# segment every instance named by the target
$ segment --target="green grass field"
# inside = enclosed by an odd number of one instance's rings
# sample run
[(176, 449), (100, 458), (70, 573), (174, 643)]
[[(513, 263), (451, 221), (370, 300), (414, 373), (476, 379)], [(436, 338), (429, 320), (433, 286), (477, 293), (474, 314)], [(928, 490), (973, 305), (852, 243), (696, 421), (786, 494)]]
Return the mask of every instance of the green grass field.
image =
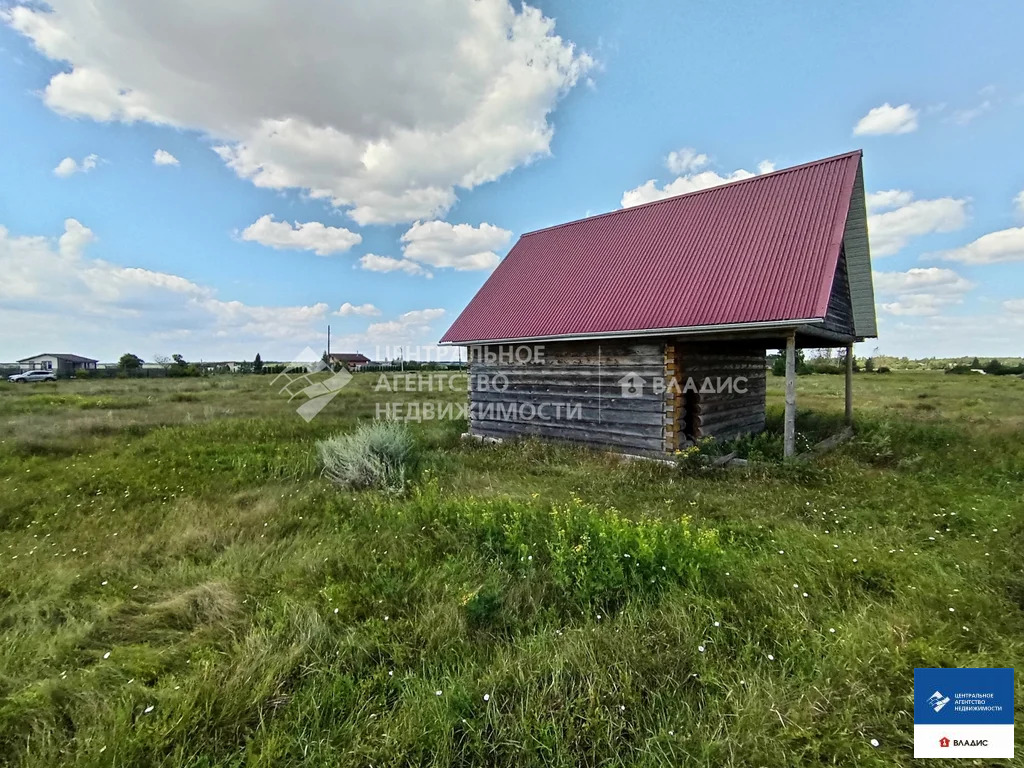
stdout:
[[(414, 424), (422, 455), (421, 471), (403, 496), (339, 490), (320, 477), (315, 441), (373, 418), (376, 400), (415, 396), (373, 393), (375, 375), (359, 375), (311, 424), (303, 422), (265, 376), (226, 376), (187, 380), (110, 380), (0, 387), (0, 763), (29, 766), (677, 766), (912, 765), (912, 679), (915, 666), (1016, 666), (1024, 659), (1024, 381), (1011, 377), (897, 373), (855, 377), (858, 437), (811, 464), (754, 463), (743, 469), (695, 471), (531, 442), (496, 446), (462, 442), (463, 422)], [(813, 375), (799, 380), (799, 427), (811, 440), (838, 427), (842, 377)], [(770, 427), (781, 427), (781, 382), (770, 380)], [(754, 446), (769, 455), (778, 435)]]

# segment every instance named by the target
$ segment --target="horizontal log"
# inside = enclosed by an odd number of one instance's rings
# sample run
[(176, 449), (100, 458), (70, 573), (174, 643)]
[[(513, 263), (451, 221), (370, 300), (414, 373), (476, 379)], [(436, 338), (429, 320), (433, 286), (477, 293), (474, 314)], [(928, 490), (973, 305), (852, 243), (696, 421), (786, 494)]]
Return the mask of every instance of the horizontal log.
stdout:
[(475, 409), (486, 407), (492, 404), (496, 407), (509, 407), (514, 404), (518, 408), (524, 405), (540, 406), (547, 405), (549, 410), (558, 406), (565, 408), (580, 408), (582, 413), (603, 413), (618, 414), (621, 419), (635, 418), (640, 419), (654, 418), (661, 419), (665, 412), (664, 402), (647, 400), (580, 398), (569, 398), (562, 400), (546, 396), (529, 398), (513, 396), (508, 393), (474, 393), (471, 399)]
[(765, 429), (765, 419), (744, 419), (727, 423), (723, 422), (716, 424), (700, 425), (698, 433), (701, 437), (714, 437), (719, 440), (729, 440), (736, 434), (745, 434), (751, 432), (759, 432)]
[(762, 347), (754, 348), (738, 348), (728, 349), (712, 348), (705, 346), (686, 347), (680, 354), (685, 359), (741, 360), (764, 360), (767, 351)]
[(646, 385), (641, 395), (634, 397), (623, 397), (621, 385), (598, 380), (573, 382), (554, 380), (545, 381), (508, 379), (507, 385), (502, 381), (489, 381), (487, 386), (474, 386), (467, 390), (471, 393), (496, 393), (509, 392), (536, 393), (543, 395), (555, 394), (566, 397), (575, 395), (606, 398), (665, 400), (664, 393), (655, 393), (652, 387)]
[(764, 379), (766, 375), (766, 369), (760, 367), (752, 368), (745, 366), (683, 366), (682, 370), (676, 375), (697, 379), (707, 377), (735, 377), (742, 376), (752, 380), (757, 379)]
[(745, 420), (765, 419), (765, 411), (760, 408), (748, 408), (707, 414), (693, 414), (691, 417), (692, 422), (698, 425), (705, 426), (711, 424), (716, 424), (723, 425), (733, 422)]
[[(580, 423), (598, 425), (603, 424), (661, 428), (665, 422), (665, 414), (658, 412), (642, 412), (611, 409), (580, 408), (578, 415), (573, 410), (574, 418), (568, 418), (567, 409), (563, 408), (561, 418), (555, 418), (556, 411), (553, 406), (544, 411), (550, 418), (545, 421), (570, 425)], [(482, 418), (492, 415), (497, 420), (507, 420), (512, 422), (525, 421), (541, 421), (540, 417), (533, 419), (522, 419), (517, 415), (508, 419), (499, 419), (501, 408), (496, 404), (491, 412), (486, 411), (489, 405), (476, 406), (475, 412)], [(519, 404), (516, 405), (516, 414), (521, 413)]]
[(596, 354), (556, 356), (546, 355), (540, 357), (518, 360), (489, 361), (483, 360), (470, 362), (470, 368), (483, 367), (503, 368), (544, 367), (565, 366), (570, 367), (582, 365), (599, 365), (613, 367), (629, 367), (635, 365), (647, 365), (664, 364), (666, 358), (659, 352), (651, 354), (635, 355), (607, 355), (603, 353), (599, 356)]
[(684, 364), (713, 366), (729, 364), (738, 364), (753, 367), (763, 366), (767, 364), (766, 354), (745, 355), (684, 353), (681, 359)]
[(562, 379), (573, 380), (589, 377), (599, 377), (616, 381), (629, 374), (634, 374), (644, 378), (663, 378), (665, 374), (664, 366), (660, 362), (641, 366), (630, 366), (622, 368), (601, 365), (557, 366), (534, 365), (530, 366), (487, 366), (473, 367), (470, 371), (470, 378), (504, 376), (509, 379), (530, 380)]
[(612, 448), (640, 450), (654, 454), (665, 454), (664, 444), (661, 439), (645, 439), (628, 436), (605, 435), (600, 433), (551, 429), (536, 425), (519, 425), (509, 426), (501, 422), (484, 422), (471, 425), (471, 433), (476, 434), (507, 439), (518, 437), (539, 437), (559, 441), (581, 444), (596, 448)]
[[(529, 379), (510, 379), (491, 379), (486, 382), (474, 381), (467, 392), (506, 392), (535, 391), (547, 394), (555, 393), (567, 396), (578, 393), (583, 396), (604, 397), (623, 397), (623, 388), (615, 379), (578, 381), (551, 379), (547, 380)], [(638, 395), (626, 397), (625, 399), (665, 399), (665, 392), (656, 392), (650, 384), (646, 384)]]
[(621, 341), (603, 342), (557, 342), (519, 343), (492, 345), (482, 345), (478, 347), (470, 347), (469, 362), (485, 362), (488, 354), (504, 354), (507, 359), (510, 354), (521, 359), (526, 357), (561, 358), (606, 356), (611, 357), (628, 357), (663, 354), (664, 344), (657, 342), (625, 342)]
[(702, 414), (716, 414), (738, 410), (758, 410), (763, 413), (765, 409), (765, 393), (762, 391), (740, 396), (731, 396), (723, 395), (712, 398), (708, 396), (700, 398), (691, 409), (694, 413)]
[[(577, 393), (606, 397), (622, 396), (623, 388), (619, 377), (589, 375), (566, 379), (517, 376), (509, 376), (500, 379), (490, 378), (484, 380), (470, 379), (468, 392), (505, 391), (535, 391), (543, 393), (558, 392), (566, 394)], [(645, 378), (639, 398), (660, 398), (670, 399), (677, 395), (698, 394), (702, 397), (719, 396), (734, 396), (739, 393), (728, 391), (726, 377), (698, 377), (693, 377), (693, 385), (689, 386), (689, 378), (677, 378), (675, 387), (671, 389), (671, 378), (665, 379), (660, 376)], [(765, 379), (748, 378), (743, 384), (744, 389), (754, 392), (763, 392), (766, 386)], [(714, 392), (699, 392), (706, 382)], [(658, 393), (655, 388), (656, 384), (666, 390)], [(723, 388), (722, 392), (716, 391), (720, 384)]]
[(661, 439), (664, 435), (664, 429), (662, 425), (631, 424), (619, 422), (598, 422), (578, 420), (564, 420), (552, 421), (536, 419), (506, 419), (472, 418), (470, 424), (504, 424), (509, 428), (527, 426), (541, 426), (556, 432), (564, 430), (607, 437), (623, 437), (639, 439)]

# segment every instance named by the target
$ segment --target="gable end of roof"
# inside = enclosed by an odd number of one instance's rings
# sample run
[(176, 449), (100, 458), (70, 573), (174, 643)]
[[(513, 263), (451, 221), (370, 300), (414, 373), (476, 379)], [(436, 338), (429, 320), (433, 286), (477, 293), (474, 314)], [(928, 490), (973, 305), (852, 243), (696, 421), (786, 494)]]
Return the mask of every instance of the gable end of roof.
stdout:
[(858, 163), (857, 172), (843, 236), (843, 245), (846, 256), (850, 295), (853, 309), (855, 336), (862, 338), (877, 338), (877, 330), (867, 218), (866, 203), (862, 164)]

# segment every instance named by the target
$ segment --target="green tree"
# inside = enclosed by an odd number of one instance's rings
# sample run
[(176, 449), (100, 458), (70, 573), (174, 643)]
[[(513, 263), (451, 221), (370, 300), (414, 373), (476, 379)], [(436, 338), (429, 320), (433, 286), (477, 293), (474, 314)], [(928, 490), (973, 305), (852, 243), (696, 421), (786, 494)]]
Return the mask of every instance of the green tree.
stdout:
[(257, 353), (254, 360), (252, 365), (252, 369), (254, 373), (262, 373), (263, 367), (263, 363), (261, 358), (261, 354)]
[(992, 359), (985, 365), (983, 369), (988, 373), (998, 373), (1002, 368), (1001, 362), (997, 359)]
[(172, 354), (173, 363), (168, 369), (168, 375), (172, 377), (185, 377), (200, 376), (201, 373), (197, 365), (188, 363), (181, 354)]
[(970, 368), (975, 369), (981, 369), (981, 363), (977, 357), (974, 357), (970, 364)]
[(126, 372), (132, 372), (141, 368), (144, 361), (136, 355), (130, 353), (126, 353), (120, 357), (118, 365), (120, 370)]
[(873, 372), (875, 368), (874, 358), (870, 357), (865, 360), (864, 369), (868, 372)]
[[(805, 363), (804, 349), (797, 349), (795, 352), (795, 369), (797, 374), (800, 375), (811, 373), (813, 369)], [(772, 374), (776, 376), (785, 376), (786, 366), (786, 359), (785, 352), (783, 349), (778, 356), (772, 361)]]

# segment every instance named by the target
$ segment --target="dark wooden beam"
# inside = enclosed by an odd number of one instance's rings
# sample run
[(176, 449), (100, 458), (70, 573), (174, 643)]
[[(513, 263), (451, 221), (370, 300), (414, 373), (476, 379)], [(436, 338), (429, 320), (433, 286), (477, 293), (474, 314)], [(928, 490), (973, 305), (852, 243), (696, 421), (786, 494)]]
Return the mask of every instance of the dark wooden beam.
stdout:
[(796, 403), (796, 370), (795, 347), (795, 331), (788, 336), (786, 343), (786, 366), (784, 434), (784, 457), (788, 458), (795, 454), (795, 425)]

